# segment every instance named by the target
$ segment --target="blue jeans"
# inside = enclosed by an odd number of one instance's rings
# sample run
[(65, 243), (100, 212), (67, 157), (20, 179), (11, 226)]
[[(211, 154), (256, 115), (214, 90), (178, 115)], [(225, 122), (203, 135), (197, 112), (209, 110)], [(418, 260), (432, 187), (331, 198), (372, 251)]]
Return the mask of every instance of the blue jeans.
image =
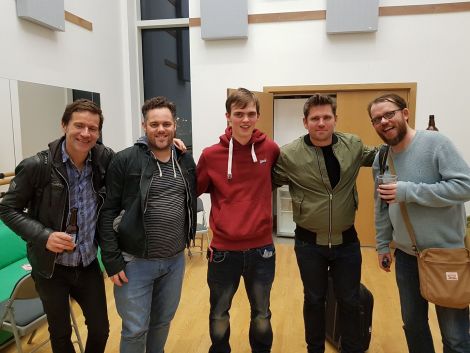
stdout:
[(209, 326), (212, 343), (209, 353), (226, 353), (231, 352), (229, 341), (230, 332), (229, 311), (231, 307), (233, 297), (239, 286), (240, 278), (244, 277), (245, 287), (251, 308), (251, 317), (249, 333), (250, 344), (253, 352), (271, 352), (273, 336), (271, 324), (270, 295), (275, 272), (275, 250), (273, 244), (264, 247), (242, 251), (214, 251), (212, 259), (209, 258), (207, 281), (210, 289), (210, 305)]
[(307, 348), (309, 353), (323, 353), (325, 349), (325, 303), (328, 284), (328, 270), (332, 276), (335, 296), (338, 302), (342, 353), (349, 353), (363, 352), (361, 341), (360, 322), (359, 290), (360, 286), (362, 255), (361, 255), (359, 242), (355, 242), (331, 247), (319, 245), (295, 239), (295, 251), (302, 281), (304, 288), (304, 306), (303, 310)]
[[(420, 295), (419, 275), (416, 257), (397, 249), (395, 252), (396, 264), (396, 279), (399, 291), (402, 317), (404, 324), (404, 329), (409, 351), (411, 353), (433, 353), (435, 352), (428, 322), (428, 302)], [(459, 309), (447, 308), (436, 305), (436, 311), (443, 343), (443, 353), (470, 353), (469, 319), (469, 309)]]
[(136, 258), (126, 264), (125, 272), (129, 282), (121, 287), (114, 285), (114, 293), (117, 310), (122, 320), (122, 327), (120, 349), (120, 353), (162, 353), (169, 333), (170, 323), (174, 316), (180, 300), (185, 264), (184, 251), (172, 257), (159, 259), (146, 259)]

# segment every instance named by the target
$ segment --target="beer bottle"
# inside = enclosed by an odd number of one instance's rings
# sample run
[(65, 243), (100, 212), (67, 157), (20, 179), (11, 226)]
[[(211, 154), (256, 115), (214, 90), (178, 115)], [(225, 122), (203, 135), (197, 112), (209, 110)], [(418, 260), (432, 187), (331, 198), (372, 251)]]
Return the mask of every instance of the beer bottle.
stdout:
[[(66, 233), (72, 237), (72, 241), (76, 244), (77, 244), (79, 230), (77, 222), (77, 217), (78, 209), (73, 207), (70, 211), (70, 215), (69, 222), (66, 228), (65, 233)], [(68, 252), (72, 252), (76, 249), (75, 248), (72, 250), (68, 250)]]
[(429, 119), (428, 126), (426, 129), (427, 130), (434, 131), (438, 131), (438, 129), (435, 125), (435, 119), (434, 115), (429, 115)]

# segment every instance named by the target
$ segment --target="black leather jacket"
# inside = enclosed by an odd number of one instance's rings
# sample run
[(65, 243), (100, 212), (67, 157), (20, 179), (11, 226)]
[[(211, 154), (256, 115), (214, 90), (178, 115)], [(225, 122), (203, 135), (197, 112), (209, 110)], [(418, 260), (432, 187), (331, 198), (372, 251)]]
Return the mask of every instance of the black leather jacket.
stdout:
[[(63, 137), (50, 143), (48, 149), (23, 160), (15, 169), (15, 178), (11, 181), (10, 186), (0, 205), (0, 217), (4, 223), (27, 242), (27, 255), (34, 273), (47, 278), (52, 277), (55, 262), (56, 254), (46, 249), (46, 245), (49, 235), (55, 231), (64, 231), (66, 226), (69, 204), (69, 192), (67, 180), (67, 172), (62, 160), (61, 143), (65, 141)], [(98, 143), (91, 151), (93, 189), (98, 195), (98, 209), (103, 204), (105, 193), (104, 177), (108, 165), (114, 153), (112, 150)], [(45, 158), (50, 158), (52, 163), (44, 164)], [(48, 172), (45, 176), (41, 173), (45, 171)], [(44, 158), (40, 158), (39, 154), (43, 154)], [(50, 177), (46, 176), (50, 171)]]
[[(101, 249), (102, 260), (109, 276), (115, 275), (125, 268), (125, 262), (122, 255), (122, 251), (141, 258), (147, 258), (148, 254), (147, 243), (147, 237), (144, 227), (144, 211), (146, 207), (148, 192), (153, 174), (156, 168), (155, 163), (151, 163), (153, 158), (145, 142), (141, 139), (135, 145), (116, 154), (109, 167), (106, 178), (107, 198), (100, 213), (98, 238)], [(194, 237), (196, 226), (197, 200), (196, 193), (196, 181), (195, 164), (192, 156), (188, 153), (181, 154), (176, 149), (176, 166), (181, 172), (185, 182), (186, 190), (188, 229), (186, 235), (186, 245), (189, 246), (190, 242)], [(122, 211), (124, 211), (118, 227), (119, 232), (114, 232), (113, 223)]]

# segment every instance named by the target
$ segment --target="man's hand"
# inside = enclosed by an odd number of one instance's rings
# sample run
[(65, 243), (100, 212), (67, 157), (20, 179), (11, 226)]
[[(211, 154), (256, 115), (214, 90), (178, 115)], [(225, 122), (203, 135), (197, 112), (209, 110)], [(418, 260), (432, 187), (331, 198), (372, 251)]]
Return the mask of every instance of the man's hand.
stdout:
[(123, 270), (118, 273), (114, 275), (109, 277), (112, 282), (116, 285), (121, 287), (124, 283), (128, 283), (128, 280), (126, 276), (124, 271)]
[(382, 184), (378, 186), (377, 192), (381, 199), (390, 204), (396, 202), (396, 198), (397, 184), (395, 183), (392, 183), (388, 184)]
[(178, 149), (183, 153), (184, 153), (188, 150), (187, 149), (184, 143), (181, 139), (175, 138), (174, 137), (173, 142), (177, 149)]
[(387, 272), (390, 272), (390, 267), (392, 263), (392, 257), (390, 253), (385, 253), (383, 254), (379, 254), (378, 257), (379, 267), (383, 270)]
[(54, 232), (50, 234), (46, 244), (46, 248), (51, 251), (57, 253), (61, 253), (68, 250), (68, 251), (72, 251), (75, 247), (75, 243), (73, 241), (71, 236), (66, 233), (62, 232)]

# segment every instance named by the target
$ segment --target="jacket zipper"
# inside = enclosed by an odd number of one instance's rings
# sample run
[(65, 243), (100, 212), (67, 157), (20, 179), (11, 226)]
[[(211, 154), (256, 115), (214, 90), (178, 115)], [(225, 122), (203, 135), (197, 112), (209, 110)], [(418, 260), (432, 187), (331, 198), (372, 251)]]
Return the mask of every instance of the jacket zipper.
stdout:
[(94, 172), (93, 174), (93, 169), (92, 167), (91, 174), (91, 183), (93, 192), (101, 199), (101, 204), (100, 204), (96, 214), (97, 216), (97, 220), (98, 222), (99, 214), (104, 203), (104, 197), (96, 191), (94, 185), (93, 180)]
[[(153, 183), (154, 177), (154, 171), (152, 171), (152, 176), (148, 185), (145, 198), (144, 201), (144, 207), (142, 216), (142, 220), (144, 232), (145, 239), (144, 258), (147, 254), (148, 257), (148, 245), (147, 232), (145, 223), (144, 219), (147, 208), (148, 200), (151, 184)], [(141, 172), (140, 186), (141, 184), (142, 186), (142, 181), (144, 173), (145, 172)], [(147, 162), (147, 166), (144, 168), (147, 168), (148, 164)]]
[(189, 247), (191, 240), (192, 217), (191, 206), (191, 196), (189, 191), (189, 187), (179, 164), (179, 160), (175, 160), (176, 164), (181, 175), (185, 186), (185, 188), (187, 199), (186, 205), (188, 213), (189, 220), (188, 221), (188, 231), (187, 236), (189, 245), (186, 247), (190, 248)]
[[(63, 175), (59, 170), (60, 169), (53, 167), (55, 168), (57, 173), (63, 180), (67, 186), (67, 195), (69, 192), (69, 185), (66, 178)], [(52, 278), (53, 275), (55, 270), (55, 266), (58, 254), (56, 252), (55, 255), (52, 272), (51, 273), (49, 277), (49, 279)], [(65, 210), (63, 210), (60, 224), (60, 228), (63, 225), (64, 217)], [(68, 197), (69, 207), (70, 210), (70, 197)]]
[[(330, 191), (327, 184), (324, 181), (324, 175), (323, 175), (320, 163), (320, 158), (318, 150), (318, 147), (315, 147), (315, 151), (317, 156), (317, 161), (322, 181), (325, 187), (326, 192), (328, 193), (329, 203), (329, 212), (328, 239), (328, 246), (331, 250), (332, 244), (331, 238), (332, 232), (332, 209), (333, 195)], [(323, 155), (320, 157), (324, 158)]]

